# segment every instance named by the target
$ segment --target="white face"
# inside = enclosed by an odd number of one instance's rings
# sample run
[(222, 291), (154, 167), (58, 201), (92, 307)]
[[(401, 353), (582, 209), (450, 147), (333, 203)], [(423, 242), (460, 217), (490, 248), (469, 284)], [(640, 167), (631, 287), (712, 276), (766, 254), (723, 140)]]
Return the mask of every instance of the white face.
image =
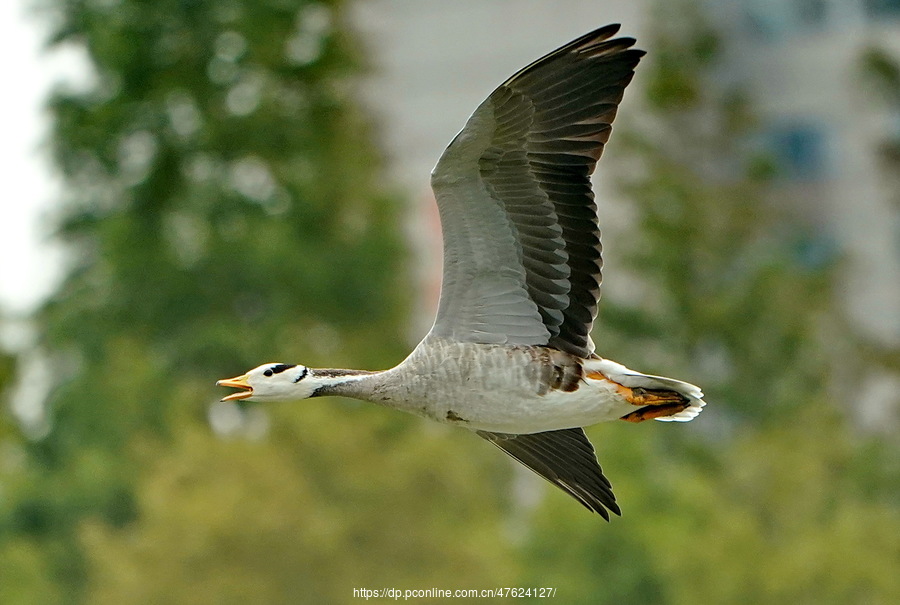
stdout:
[(264, 402), (298, 400), (307, 398), (312, 395), (316, 387), (311, 380), (304, 380), (311, 376), (311, 372), (305, 366), (280, 363), (267, 363), (251, 370), (242, 376), (218, 381), (216, 385), (243, 389), (225, 397), (222, 401), (241, 400)]

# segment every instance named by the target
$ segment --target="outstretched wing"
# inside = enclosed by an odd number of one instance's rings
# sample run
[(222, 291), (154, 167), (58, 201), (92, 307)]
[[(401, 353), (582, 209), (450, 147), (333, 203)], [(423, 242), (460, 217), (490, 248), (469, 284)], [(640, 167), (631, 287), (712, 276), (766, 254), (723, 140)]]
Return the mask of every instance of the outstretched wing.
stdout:
[(497, 88), (477, 109), (446, 150), (432, 173), (432, 184), (439, 207), (444, 239), (444, 267), (441, 299), (433, 334), (467, 342), (509, 344), (549, 345), (584, 358), (594, 351), (589, 334), (596, 314), (601, 276), (600, 235), (590, 177), (607, 141), (619, 102), (643, 51), (632, 49), (633, 38), (610, 39), (619, 27), (612, 24), (585, 35), (530, 64)]
[(492, 443), (509, 455), (566, 492), (591, 510), (609, 520), (608, 510), (621, 515), (610, 483), (604, 475), (595, 455), (594, 449), (581, 427), (530, 434), (511, 434), (476, 431), (478, 435)]

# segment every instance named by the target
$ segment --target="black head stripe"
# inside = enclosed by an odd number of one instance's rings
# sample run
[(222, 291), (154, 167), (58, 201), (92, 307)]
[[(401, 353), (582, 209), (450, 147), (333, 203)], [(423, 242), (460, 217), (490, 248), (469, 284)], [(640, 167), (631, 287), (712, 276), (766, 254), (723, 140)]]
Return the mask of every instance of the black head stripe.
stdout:
[(285, 371), (291, 368), (295, 367), (295, 364), (276, 364), (270, 368), (273, 374), (277, 374)]
[(308, 372), (308, 368), (304, 367), (302, 373), (294, 380), (294, 384), (299, 382), (307, 376)]

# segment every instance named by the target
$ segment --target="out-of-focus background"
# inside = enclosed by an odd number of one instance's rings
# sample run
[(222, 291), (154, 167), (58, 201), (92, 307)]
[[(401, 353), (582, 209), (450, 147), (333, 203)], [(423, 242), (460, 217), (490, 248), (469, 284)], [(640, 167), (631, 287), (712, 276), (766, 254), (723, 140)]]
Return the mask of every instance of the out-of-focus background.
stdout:
[[(900, 2), (893, 0), (576, 1), (250, 0), (45, 0), (4, 4), (4, 184), (0, 298), (0, 604), (107, 603), (346, 603), (357, 589), (552, 587), (565, 603), (738, 603), (883, 604), (900, 602), (900, 97)], [(328, 367), (384, 368), (399, 362), (427, 329), (439, 289), (439, 226), (428, 186), (428, 170), (471, 111), (503, 79), (544, 52), (611, 21), (648, 52), (625, 96), (610, 144), (595, 177), (606, 251), (604, 297), (594, 337), (600, 353), (641, 370), (684, 378), (705, 387), (709, 407), (689, 425), (618, 423), (588, 429), (625, 513), (607, 524), (470, 434), (355, 401), (328, 399), (269, 406), (223, 404), (213, 382), (272, 359)]]

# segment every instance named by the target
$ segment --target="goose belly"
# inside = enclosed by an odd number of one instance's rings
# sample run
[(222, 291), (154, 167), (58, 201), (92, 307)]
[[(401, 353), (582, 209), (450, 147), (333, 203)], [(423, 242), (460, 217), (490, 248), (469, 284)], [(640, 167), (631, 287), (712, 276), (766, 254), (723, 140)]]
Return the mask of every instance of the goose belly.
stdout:
[(586, 426), (606, 421), (615, 420), (633, 411), (635, 407), (626, 402), (611, 386), (607, 388), (601, 384), (591, 384), (599, 381), (588, 380), (573, 392), (549, 391), (544, 394), (519, 391), (513, 388), (506, 391), (460, 393), (460, 397), (455, 399), (436, 398), (429, 401), (429, 416), (436, 420), (455, 424), (478, 430), (519, 434)]
[(563, 388), (555, 387), (549, 378), (557, 368), (547, 357), (547, 351), (541, 348), (482, 345), (467, 343), (433, 343), (426, 350), (415, 351), (399, 369), (405, 375), (394, 383), (404, 385), (393, 393), (391, 405), (445, 423), (449, 423), (477, 430), (512, 433), (530, 433), (584, 426), (620, 418), (636, 408), (624, 400), (611, 382), (581, 376), (580, 359), (575, 368), (578, 378)]

